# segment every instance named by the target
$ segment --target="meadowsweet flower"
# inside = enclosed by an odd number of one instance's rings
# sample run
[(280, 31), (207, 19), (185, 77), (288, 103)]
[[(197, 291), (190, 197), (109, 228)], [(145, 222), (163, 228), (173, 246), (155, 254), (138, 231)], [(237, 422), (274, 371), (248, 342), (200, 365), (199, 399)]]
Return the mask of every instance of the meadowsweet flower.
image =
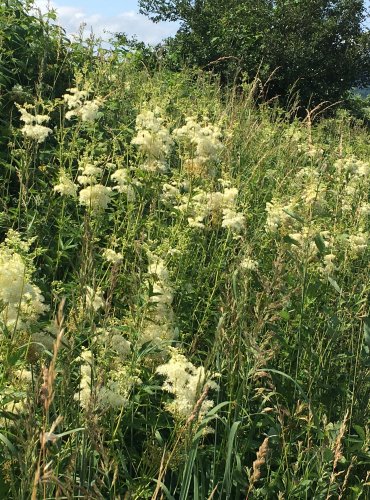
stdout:
[(100, 184), (89, 186), (83, 189), (79, 193), (79, 200), (80, 204), (85, 206), (89, 208), (94, 211), (105, 210), (108, 206), (110, 202), (112, 189), (108, 187), (104, 186)]
[(153, 303), (159, 303), (164, 304), (171, 305), (173, 300), (173, 290), (170, 284), (168, 268), (165, 265), (164, 261), (158, 256), (150, 252), (148, 252), (149, 261), (148, 272), (154, 279), (153, 291), (154, 295), (149, 299)]
[(85, 186), (88, 185), (92, 185), (96, 183), (98, 179), (102, 176), (103, 171), (102, 168), (93, 163), (90, 163), (88, 159), (84, 159), (80, 162), (79, 171), (83, 174), (77, 177), (78, 183)]
[(293, 203), (291, 203), (284, 205), (275, 199), (274, 198), (271, 202), (267, 202), (266, 205), (267, 218), (265, 227), (267, 232), (277, 232), (281, 228), (283, 228), (291, 226), (294, 220), (289, 214), (288, 212), (292, 211), (294, 207)]
[(357, 159), (354, 155), (349, 156), (349, 157), (337, 160), (334, 164), (334, 166), (339, 173), (343, 173), (361, 177), (366, 177), (370, 175), (370, 164), (361, 160)]
[(135, 201), (135, 191), (133, 187), (129, 178), (128, 171), (127, 169), (122, 168), (117, 170), (111, 174), (111, 180), (117, 184), (117, 185), (113, 187), (113, 190), (116, 190), (117, 192), (126, 194), (127, 200), (131, 202)]
[(307, 184), (301, 194), (301, 198), (305, 205), (310, 205), (314, 204), (317, 207), (322, 207), (325, 202), (325, 193), (326, 189), (324, 185), (320, 184), (320, 181), (313, 180)]
[(54, 186), (53, 190), (63, 196), (69, 196), (73, 198), (76, 198), (77, 194), (77, 185), (73, 183), (72, 178), (71, 180), (64, 169), (61, 169), (59, 173), (59, 180), (58, 178), (59, 183), (58, 184)]
[(314, 159), (319, 159), (323, 156), (324, 150), (310, 143), (300, 143), (297, 148), (299, 152), (300, 152), (304, 154), (309, 158)]
[(203, 215), (199, 215), (194, 218), (190, 217), (188, 219), (187, 218), (189, 227), (193, 228), (204, 229), (205, 227), (204, 221), (204, 217)]
[(164, 183), (162, 187), (161, 201), (164, 203), (168, 203), (173, 204), (181, 197), (179, 188), (175, 185)]
[(368, 233), (367, 233), (362, 230), (358, 230), (357, 234), (353, 234), (348, 237), (348, 242), (350, 250), (351, 253), (356, 257), (364, 253), (367, 248), (369, 241), (369, 237)]
[(140, 385), (142, 382), (140, 378), (132, 372), (132, 370), (125, 366), (121, 366), (116, 372), (110, 371), (110, 378), (107, 383), (100, 388), (98, 392), (98, 400), (99, 406), (106, 409), (110, 408), (117, 409), (124, 407), (129, 403), (130, 395), (135, 386)]
[(125, 407), (129, 403), (128, 395), (124, 394), (121, 394), (121, 389), (119, 381), (113, 380), (109, 380), (107, 384), (101, 387), (98, 392), (98, 401), (99, 405), (103, 408), (111, 408), (115, 409)]
[(257, 261), (249, 257), (247, 257), (243, 259), (240, 264), (240, 268), (243, 270), (250, 271), (255, 271), (258, 269), (259, 265)]
[(223, 192), (218, 191), (214, 192), (207, 192), (199, 188), (194, 190), (194, 194), (191, 198), (188, 194), (181, 196), (181, 203), (173, 207), (177, 210), (189, 213), (188, 222), (189, 227), (201, 229), (205, 228), (208, 221), (213, 225), (221, 223), (222, 227), (228, 228), (237, 233), (241, 231), (245, 224), (245, 218), (243, 214), (235, 210), (238, 192), (236, 188), (225, 187)]
[(112, 335), (110, 342), (111, 348), (118, 353), (121, 357), (125, 358), (129, 356), (131, 353), (131, 343), (122, 335), (118, 333)]
[(217, 160), (220, 152), (223, 146), (220, 140), (222, 135), (219, 127), (214, 125), (206, 125), (198, 123), (195, 117), (190, 116), (185, 118), (185, 125), (173, 131), (173, 137), (176, 138), (179, 142), (188, 143), (188, 153), (192, 158), (196, 158), (197, 162), (202, 163), (213, 160)]
[(322, 274), (328, 276), (328, 275), (332, 275), (335, 270), (336, 270), (336, 266), (334, 262), (336, 259), (336, 255), (329, 253), (331, 254), (326, 254), (323, 258), (323, 266), (319, 267)]
[(32, 380), (32, 373), (31, 371), (24, 368), (16, 370), (15, 369), (12, 373), (12, 376), (19, 381), (27, 384), (28, 382), (29, 384)]
[(4, 244), (0, 248), (0, 302), (4, 305), (0, 314), (0, 320), (9, 328), (14, 328), (19, 329), (26, 325), (36, 321), (40, 315), (46, 312), (48, 308), (44, 303), (44, 298), (39, 288), (31, 282), (25, 261), (19, 253), (14, 252)]
[(46, 350), (53, 353), (53, 348), (55, 340), (55, 336), (54, 336), (48, 331), (37, 331), (32, 333), (31, 340), (33, 344), (32, 346), (35, 352), (40, 353)]
[(78, 113), (80, 115), (82, 122), (95, 121), (98, 116), (99, 108), (101, 105), (101, 101), (97, 99), (95, 99), (91, 101), (87, 101), (79, 108)]
[(239, 233), (242, 231), (245, 225), (245, 216), (241, 213), (239, 213), (234, 210), (228, 208), (224, 208), (222, 212), (223, 213), (222, 220), (222, 227), (228, 228), (234, 232)]
[(173, 289), (170, 280), (168, 270), (163, 260), (159, 256), (147, 251), (149, 263), (148, 268), (148, 274), (151, 275), (153, 295), (149, 298), (149, 302), (155, 307), (149, 310), (147, 317), (143, 324), (141, 334), (138, 341), (139, 346), (147, 342), (152, 342), (158, 344), (164, 341), (168, 341), (173, 340), (176, 334), (176, 330), (174, 326), (174, 313), (172, 308), (173, 296)]
[(359, 210), (360, 214), (365, 217), (370, 215), (370, 203), (365, 202), (360, 205)]
[(166, 170), (165, 158), (169, 153), (173, 142), (168, 129), (163, 124), (163, 120), (160, 116), (160, 110), (148, 111), (143, 111), (136, 117), (136, 135), (131, 142), (138, 147), (139, 151), (146, 156), (146, 160), (142, 166), (143, 169), (154, 172)]
[(128, 170), (123, 168), (117, 170), (111, 174), (111, 180), (115, 182), (117, 186), (113, 188), (119, 192), (126, 192), (128, 183), (129, 181)]
[(81, 356), (77, 359), (81, 362), (81, 377), (78, 392), (74, 394), (74, 399), (79, 402), (81, 407), (86, 410), (88, 407), (90, 402), (92, 391), (92, 372), (93, 356), (91, 351), (84, 348), (82, 348)]
[[(204, 392), (211, 389), (218, 390), (220, 386), (211, 379), (206, 377), (204, 366), (196, 367), (181, 354), (174, 348), (170, 348), (171, 357), (168, 363), (159, 366), (156, 370), (157, 373), (165, 377), (165, 381), (162, 386), (163, 390), (174, 395), (174, 400), (166, 406), (166, 409), (182, 420), (189, 418), (192, 414), (200, 397)], [(199, 421), (214, 405), (214, 402), (205, 397), (198, 410), (198, 417)]]
[(81, 106), (82, 102), (88, 97), (88, 92), (84, 90), (80, 90), (77, 88), (71, 88), (67, 89), (68, 94), (63, 94), (63, 98), (67, 105), (68, 109), (73, 109), (79, 106)]
[(88, 286), (86, 286), (86, 302), (87, 306), (91, 308), (95, 311), (97, 311), (105, 306), (105, 302), (101, 294), (101, 293), (100, 289), (94, 291), (94, 289)]
[(99, 345), (105, 347), (105, 352), (112, 351), (119, 356), (124, 359), (128, 357), (131, 353), (131, 344), (121, 332), (118, 328), (109, 326), (104, 328), (99, 328), (95, 331), (98, 335), (96, 339)]
[(314, 238), (314, 231), (307, 227), (303, 227), (300, 232), (290, 233), (289, 236), (296, 244), (292, 246), (292, 250), (302, 256), (302, 255), (307, 258), (311, 258), (317, 255), (318, 249), (315, 243)]
[(21, 121), (25, 122), (21, 131), (25, 136), (35, 140), (39, 143), (44, 142), (47, 137), (52, 131), (51, 129), (41, 124), (46, 123), (50, 120), (50, 117), (46, 115), (38, 115), (40, 114), (33, 115), (29, 113), (26, 109), (21, 107), (18, 104), (18, 108), (21, 114)]
[(87, 122), (96, 120), (98, 116), (99, 108), (101, 105), (101, 101), (99, 98), (89, 101), (87, 100), (88, 96), (88, 92), (84, 90), (79, 90), (76, 88), (67, 89), (69, 93), (63, 96), (69, 110), (65, 115), (67, 119), (71, 119), (72, 117), (76, 116), (81, 118), (82, 122)]
[(112, 264), (117, 264), (121, 263), (123, 259), (123, 255), (120, 253), (115, 252), (113, 249), (105, 249), (103, 253), (104, 258), (109, 262), (114, 263)]

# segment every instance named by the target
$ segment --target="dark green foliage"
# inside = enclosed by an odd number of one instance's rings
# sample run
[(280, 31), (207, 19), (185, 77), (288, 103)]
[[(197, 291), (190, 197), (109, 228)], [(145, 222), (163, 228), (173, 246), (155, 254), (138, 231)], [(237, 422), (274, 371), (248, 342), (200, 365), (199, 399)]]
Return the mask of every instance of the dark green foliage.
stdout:
[(369, 34), (364, 29), (365, 10), (363, 0), (274, 0), (201, 0), (140, 0), (141, 11), (155, 20), (179, 20), (182, 24), (174, 39), (168, 41), (169, 58), (180, 66), (183, 61), (219, 72), (225, 80), (232, 80), (242, 72), (250, 78), (259, 76), (264, 82), (268, 81), (265, 91), (267, 97), (281, 96), (286, 97), (296, 92), (302, 106), (315, 105), (323, 101), (338, 101), (352, 86), (369, 84), (370, 79), (369, 66)]
[(60, 95), (69, 84), (71, 76), (71, 66), (67, 58), (68, 52), (67, 48), (68, 42), (64, 31), (60, 27), (50, 23), (53, 18), (52, 12), (45, 16), (38, 15), (36, 11), (32, 10), (33, 2), (23, 2), (19, 0), (9, 0), (0, 4), (0, 95), (3, 99), (3, 105), (16, 98), (18, 102), (22, 99), (21, 95), (15, 96), (17, 87), (12, 91), (15, 85), (21, 85), (23, 90), (17, 92), (23, 95), (23, 100), (27, 100), (27, 94), (36, 92), (40, 97), (49, 98)]

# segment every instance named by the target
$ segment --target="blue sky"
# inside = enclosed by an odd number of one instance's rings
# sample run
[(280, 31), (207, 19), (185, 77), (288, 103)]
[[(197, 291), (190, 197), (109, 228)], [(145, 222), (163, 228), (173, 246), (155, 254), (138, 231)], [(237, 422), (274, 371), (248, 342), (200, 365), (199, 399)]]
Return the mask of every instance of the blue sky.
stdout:
[(147, 17), (140, 15), (137, 0), (35, 0), (36, 5), (40, 7), (43, 12), (49, 6), (56, 9), (58, 16), (59, 24), (65, 28), (68, 34), (73, 34), (78, 32), (81, 23), (86, 23), (85, 31), (89, 32), (92, 30), (97, 35), (105, 39), (109, 38), (108, 32), (124, 32), (130, 36), (137, 35), (138, 39), (151, 44), (155, 44), (159, 42), (163, 39), (174, 34), (177, 29), (177, 23), (153, 23)]

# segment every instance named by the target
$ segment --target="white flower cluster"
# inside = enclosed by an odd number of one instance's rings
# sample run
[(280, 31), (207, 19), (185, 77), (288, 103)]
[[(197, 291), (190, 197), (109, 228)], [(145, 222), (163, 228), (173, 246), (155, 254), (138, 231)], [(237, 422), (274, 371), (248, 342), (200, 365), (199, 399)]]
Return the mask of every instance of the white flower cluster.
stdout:
[(195, 117), (191, 116), (185, 118), (185, 125), (173, 131), (173, 137), (179, 141), (187, 145), (189, 157), (199, 163), (204, 163), (208, 161), (217, 160), (222, 147), (220, 139), (222, 135), (219, 127), (214, 125), (198, 123)]
[(162, 187), (161, 201), (165, 204), (172, 206), (177, 203), (181, 202), (181, 195), (180, 190), (176, 181), (174, 181), (170, 184), (168, 183), (164, 183)]
[[(78, 176), (77, 180), (79, 184), (86, 187), (82, 188), (79, 193), (79, 203), (94, 212), (98, 212), (107, 208), (111, 200), (112, 189), (98, 182), (103, 173), (103, 169), (95, 163), (92, 163), (88, 160), (84, 158), (80, 163), (79, 170), (82, 174)], [(54, 186), (54, 191), (59, 193), (63, 196), (70, 196), (74, 198), (77, 196), (77, 191), (78, 187), (70, 178), (64, 169), (61, 169), (59, 173), (59, 183)]]
[(128, 357), (131, 352), (131, 344), (120, 331), (117, 327), (106, 327), (104, 328), (98, 328), (97, 331), (98, 335), (97, 340), (98, 344), (104, 347), (104, 356), (106, 356), (108, 351), (119, 355), (123, 359)]
[(90, 163), (89, 160), (84, 158), (80, 163), (78, 170), (82, 173), (77, 179), (80, 185), (91, 185), (96, 184), (98, 180), (103, 174), (103, 169), (95, 163)]
[(334, 165), (340, 179), (344, 183), (344, 187), (341, 198), (342, 208), (343, 212), (352, 212), (354, 208), (361, 196), (361, 192), (365, 192), (366, 197), (369, 188), (366, 184), (370, 178), (370, 163), (362, 161), (353, 156), (350, 156), (346, 158), (337, 160)]
[(313, 168), (307, 168), (307, 167), (298, 171), (296, 178), (296, 186), (301, 190), (300, 196), (301, 204), (311, 209), (320, 209), (324, 207), (325, 203), (326, 187), (321, 178), (317, 169)]
[(323, 149), (316, 146), (311, 143), (307, 142), (306, 143), (302, 142), (297, 147), (298, 151), (302, 153), (309, 158), (313, 160), (318, 160), (319, 158), (320, 160), (323, 155), (324, 151)]
[(101, 99), (96, 99), (89, 101), (87, 100), (88, 96), (88, 92), (84, 90), (80, 90), (77, 88), (71, 88), (66, 90), (70, 93), (63, 96), (69, 110), (65, 115), (68, 120), (75, 116), (80, 117), (83, 122), (88, 122), (96, 120), (101, 104)]
[(301, 256), (309, 259), (315, 257), (318, 253), (318, 248), (314, 240), (315, 233), (314, 229), (308, 227), (304, 227), (298, 232), (294, 233), (290, 233), (289, 236), (295, 243), (292, 247), (292, 250), (299, 254)]
[(154, 282), (153, 285), (153, 295), (149, 298), (154, 307), (149, 313), (148, 317), (143, 326), (141, 335), (137, 342), (141, 345), (147, 342), (152, 342), (158, 344), (164, 341), (170, 341), (174, 339), (176, 332), (174, 325), (174, 313), (172, 308), (173, 296), (173, 289), (170, 280), (168, 270), (163, 260), (158, 256), (149, 251), (147, 252), (149, 261), (148, 272)]
[(120, 253), (115, 252), (113, 249), (106, 249), (103, 251), (103, 255), (105, 259), (109, 262), (113, 264), (117, 264), (121, 263), (123, 259), (123, 255)]
[(105, 302), (102, 296), (101, 291), (100, 289), (95, 290), (89, 286), (86, 286), (86, 306), (96, 311), (100, 310), (98, 309), (103, 309), (105, 305)]
[(86, 410), (88, 408), (90, 401), (92, 392), (91, 388), (92, 384), (92, 372), (93, 356), (91, 351), (84, 348), (82, 348), (82, 353), (78, 359), (81, 363), (80, 372), (81, 370), (81, 377), (78, 392), (74, 394), (74, 399), (79, 402), (80, 406)]
[(255, 260), (250, 257), (246, 257), (241, 261), (240, 266), (240, 268), (245, 271), (257, 271), (257, 270), (259, 266), (258, 261)]
[(166, 164), (165, 160), (170, 151), (173, 141), (169, 131), (163, 124), (163, 120), (160, 116), (161, 112), (158, 108), (153, 111), (144, 111), (139, 114), (136, 119), (136, 128), (137, 134), (132, 140), (132, 144), (138, 146), (139, 150), (146, 158), (146, 162), (141, 166), (145, 170), (156, 172), (166, 170)]
[(365, 252), (368, 246), (369, 242), (369, 234), (361, 229), (356, 233), (358, 234), (353, 234), (348, 237), (348, 242), (350, 251), (353, 256), (356, 257), (360, 256), (361, 254)]
[[(126, 194), (128, 201), (135, 201), (135, 191), (131, 183), (131, 178), (130, 180), (128, 169), (124, 168), (120, 168), (111, 174), (111, 180), (117, 184), (112, 189), (117, 191), (117, 192)], [(140, 185), (139, 181), (133, 182), (137, 185)]]
[(110, 378), (105, 385), (102, 386), (98, 391), (98, 405), (104, 409), (110, 408), (115, 409), (119, 409), (123, 407), (126, 407), (129, 402), (130, 394), (135, 386), (140, 385), (142, 382), (138, 376), (134, 375), (128, 367), (122, 365), (118, 370), (109, 372)]
[(85, 206), (89, 208), (94, 211), (106, 210), (110, 202), (111, 196), (111, 189), (101, 184), (97, 184), (95, 185), (86, 187), (80, 191), (79, 196), (80, 204)]
[(174, 207), (181, 212), (189, 213), (188, 222), (189, 226), (194, 228), (205, 229), (207, 222), (217, 225), (220, 221), (222, 227), (227, 228), (236, 233), (240, 233), (245, 226), (245, 216), (240, 212), (236, 212), (236, 206), (238, 193), (238, 189), (234, 188), (225, 187), (223, 192), (218, 191), (214, 192), (207, 192), (199, 188), (194, 191), (195, 195), (184, 194), (181, 198), (181, 203)]
[(352, 175), (360, 177), (368, 177), (370, 174), (370, 164), (367, 162), (358, 159), (352, 155), (346, 158), (339, 159), (333, 164), (339, 174), (343, 173)]
[(327, 254), (323, 257), (323, 264), (320, 268), (321, 273), (325, 276), (331, 276), (337, 268), (334, 262), (336, 259), (336, 255), (331, 253)]
[(206, 376), (205, 370), (203, 366), (196, 367), (181, 354), (174, 348), (170, 348), (171, 358), (168, 363), (158, 366), (156, 370), (157, 373), (167, 378), (163, 384), (162, 389), (174, 395), (174, 400), (167, 405), (167, 410), (177, 417), (182, 420), (189, 418), (196, 409), (197, 402), (202, 401), (197, 409), (199, 421), (214, 406), (214, 402), (206, 397), (200, 399), (204, 392), (211, 389), (218, 390), (219, 388), (218, 384)]
[(41, 124), (46, 123), (50, 120), (50, 116), (36, 114), (34, 115), (30, 113), (24, 108), (18, 105), (18, 108), (21, 114), (21, 119), (25, 124), (21, 130), (24, 136), (28, 137), (35, 140), (39, 143), (44, 142), (47, 137), (52, 131), (51, 129)]
[(97, 356), (97, 360), (104, 360), (103, 364), (97, 363), (97, 371), (96, 375), (102, 383), (99, 384), (96, 391), (98, 405), (102, 410), (115, 409), (120, 409), (127, 406), (132, 391), (135, 386), (141, 384), (140, 379), (129, 365), (129, 358), (131, 354), (131, 344), (126, 338), (120, 329), (113, 325), (109, 325), (96, 330), (97, 335), (95, 339), (98, 351)]
[(89, 208), (93, 211), (97, 211), (106, 210), (110, 202), (111, 198), (112, 189), (100, 183), (97, 183), (103, 172), (102, 168), (93, 163), (88, 162), (84, 159), (81, 163), (79, 170), (81, 171), (81, 175), (77, 179), (80, 184), (86, 187), (79, 192), (79, 203)]
[(44, 304), (44, 298), (39, 288), (31, 282), (29, 274), (24, 258), (19, 254), (7, 247), (6, 243), (1, 245), (0, 250), (0, 301), (1, 305), (0, 320), (7, 328), (20, 329), (37, 320), (39, 316), (47, 311), (49, 307)]
[(58, 180), (59, 184), (55, 185), (53, 189), (54, 189), (55, 192), (60, 193), (61, 196), (68, 196), (74, 198), (76, 198), (77, 194), (77, 190), (78, 186), (74, 183), (65, 170), (66, 169), (61, 169), (59, 173), (59, 176)]
[(291, 227), (294, 223), (294, 218), (289, 214), (293, 212), (295, 204), (291, 202), (287, 204), (283, 204), (274, 198), (271, 202), (267, 202), (266, 205), (267, 218), (265, 228), (267, 232), (276, 233), (281, 229), (285, 229)]

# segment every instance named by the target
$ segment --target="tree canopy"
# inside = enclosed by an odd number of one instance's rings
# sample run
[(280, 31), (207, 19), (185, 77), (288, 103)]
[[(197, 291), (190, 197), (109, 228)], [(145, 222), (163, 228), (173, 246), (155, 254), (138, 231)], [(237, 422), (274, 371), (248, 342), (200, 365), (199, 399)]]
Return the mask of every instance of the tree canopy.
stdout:
[(265, 81), (269, 79), (268, 95), (285, 96), (294, 89), (299, 94), (300, 102), (304, 104), (339, 100), (350, 87), (368, 85), (370, 81), (369, 61), (370, 55), (369, 30), (365, 27), (366, 11), (363, 0), (139, 0), (141, 11), (155, 22), (162, 20), (180, 21), (180, 27), (174, 39), (167, 42), (172, 59), (204, 67), (211, 67), (225, 79), (233, 78), (238, 69), (252, 78), (258, 75)]

